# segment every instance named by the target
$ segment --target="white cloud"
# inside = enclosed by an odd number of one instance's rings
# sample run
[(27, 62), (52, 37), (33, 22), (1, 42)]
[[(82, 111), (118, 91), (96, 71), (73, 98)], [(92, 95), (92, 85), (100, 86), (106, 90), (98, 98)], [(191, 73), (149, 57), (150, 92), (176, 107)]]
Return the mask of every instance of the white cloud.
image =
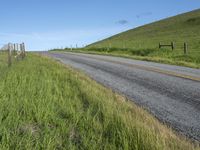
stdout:
[(69, 30), (55, 31), (43, 32), (23, 33), (17, 34), (19, 33), (0, 33), (0, 37), (1, 41), (0, 45), (3, 44), (10, 42), (15, 43), (25, 42), (28, 49), (33, 50), (44, 50), (53, 48), (64, 47), (77, 44), (80, 46), (91, 43), (96, 41), (107, 37), (123, 31), (127, 29), (127, 27), (112, 27), (108, 28), (91, 29), (81, 30), (74, 30), (76, 29)]

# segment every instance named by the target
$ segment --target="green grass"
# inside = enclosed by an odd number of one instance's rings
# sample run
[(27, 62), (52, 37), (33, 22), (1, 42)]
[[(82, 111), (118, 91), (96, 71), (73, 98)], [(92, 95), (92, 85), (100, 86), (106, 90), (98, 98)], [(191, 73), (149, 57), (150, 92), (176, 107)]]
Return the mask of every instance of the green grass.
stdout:
[(0, 78), (6, 75), (6, 74), (8, 70), (8, 60), (7, 53), (5, 52), (0, 51)]
[[(127, 49), (109, 48), (111, 49), (103, 48), (79, 48), (77, 49), (72, 49), (74, 50), (66, 49), (54, 49), (50, 51), (53, 52), (64, 52), (83, 53), (92, 54), (103, 55), (107, 55), (111, 56), (128, 58), (132, 59), (136, 59), (146, 61), (150, 61), (155, 62), (168, 64), (175, 65), (183, 66), (200, 69), (200, 64), (197, 62), (194, 61), (196, 60), (192, 57), (188, 55), (181, 55), (177, 56), (175, 53), (174, 55), (168, 50), (163, 50), (149, 49), (137, 50)], [(167, 59), (166, 55), (170, 55), (173, 57), (168, 57)], [(158, 53), (155, 55), (151, 54), (153, 53)]]
[[(125, 98), (98, 84), (86, 76), (82, 73), (60, 63), (52, 60), (48, 58), (29, 53), (27, 57), (22, 61), (15, 62), (9, 69), (4, 61), (0, 61), (0, 70), (5, 73), (0, 75), (0, 149), (90, 149), (124, 149), (147, 150), (159, 150), (164, 149), (168, 150), (179, 149), (200, 149), (183, 137), (177, 135), (169, 128), (161, 124), (144, 110), (129, 102)], [(6, 57), (1, 54), (0, 60)]]
[(6, 68), (7, 60), (7, 53), (5, 52), (0, 51), (0, 68)]
[[(191, 12), (183, 14), (143, 26), (133, 29), (111, 37), (107, 39), (94, 43), (86, 47), (85, 51), (87, 52), (92, 50), (92, 48), (94, 52), (100, 52), (103, 54), (109, 53), (111, 54), (126, 55), (130, 56), (143, 57), (146, 59), (153, 61), (157, 61), (158, 59), (165, 63), (178, 64), (186, 64), (186, 66), (195, 66), (200, 67), (200, 38), (199, 40), (200, 32), (199, 28), (200, 24), (200, 10), (196, 10)], [(159, 51), (158, 46), (159, 42), (166, 44), (170, 44), (172, 41), (175, 42), (175, 50), (173, 51), (168, 48), (164, 48)], [(183, 50), (183, 42), (187, 42), (189, 46), (189, 50), (187, 55), (184, 55)], [(109, 47), (111, 50), (106, 51)]]

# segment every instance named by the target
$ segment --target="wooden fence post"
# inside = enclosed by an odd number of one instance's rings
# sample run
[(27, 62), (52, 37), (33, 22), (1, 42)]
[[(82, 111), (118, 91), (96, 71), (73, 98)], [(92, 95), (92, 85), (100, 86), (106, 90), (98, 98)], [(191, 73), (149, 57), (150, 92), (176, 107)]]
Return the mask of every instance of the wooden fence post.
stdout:
[(173, 51), (175, 48), (175, 43), (173, 42), (171, 42), (172, 48)]
[(24, 58), (26, 54), (25, 53), (25, 43), (22, 43), (23, 47), (23, 58)]
[(17, 42), (16, 47), (18, 49), (16, 49), (18, 53), (19, 49), (19, 44)]
[(16, 44), (14, 43), (13, 55), (14, 53), (15, 55), (16, 48)]
[(22, 55), (23, 51), (23, 47), (21, 43), (20, 45), (20, 57), (23, 58), (23, 53)]
[(161, 42), (159, 42), (159, 50), (161, 47)]
[(11, 46), (9, 42), (8, 45), (8, 66), (10, 67), (12, 63), (11, 54)]
[(185, 41), (184, 46), (184, 54), (187, 54), (188, 52), (188, 45)]

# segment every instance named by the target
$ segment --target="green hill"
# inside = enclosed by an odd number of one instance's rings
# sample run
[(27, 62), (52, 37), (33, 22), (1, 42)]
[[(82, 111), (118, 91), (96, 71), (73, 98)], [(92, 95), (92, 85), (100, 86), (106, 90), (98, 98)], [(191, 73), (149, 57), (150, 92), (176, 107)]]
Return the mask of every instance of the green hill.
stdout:
[(200, 9), (187, 13), (183, 14), (163, 20), (153, 23), (136, 28), (125, 32), (114, 36), (102, 41), (95, 43), (89, 46), (105, 47), (109, 46), (109, 44), (114, 47), (122, 48), (124, 46), (127, 48), (154, 48), (158, 47), (158, 42), (163, 42), (168, 43), (172, 41), (178, 43), (177, 48), (180, 49), (179, 44), (183, 44), (183, 42), (187, 42), (190, 44), (190, 48), (193, 50), (198, 50), (200, 47), (200, 40), (196, 40), (199, 38), (200, 34)]
[[(180, 61), (192, 63), (199, 65), (200, 63), (200, 9), (190, 12), (186, 13), (172, 17), (156, 22), (139, 27), (116, 35), (109, 38), (92, 44), (86, 47), (89, 49), (105, 49), (112, 53), (117, 53), (150, 57), (156, 57), (168, 59), (172, 61)], [(175, 50), (172, 52), (170, 48), (166, 48), (159, 50), (158, 47), (160, 42), (164, 44), (168, 44), (175, 41)], [(189, 47), (187, 56), (183, 54), (183, 46), (184, 42), (187, 42)]]

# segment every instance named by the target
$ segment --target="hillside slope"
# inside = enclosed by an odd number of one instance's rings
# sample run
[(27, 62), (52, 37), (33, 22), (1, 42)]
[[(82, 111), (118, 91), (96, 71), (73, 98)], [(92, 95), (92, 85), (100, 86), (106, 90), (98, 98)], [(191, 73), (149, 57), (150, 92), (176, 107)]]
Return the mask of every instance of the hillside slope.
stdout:
[[(82, 49), (72, 49), (75, 51), (86, 53), (93, 53), (98, 54), (119, 56), (148, 61), (152, 61), (162, 63), (185, 66), (190, 67), (196, 68), (200, 68), (200, 29), (199, 31), (200, 23), (200, 9), (186, 13), (182, 14), (149, 24), (127, 31), (116, 35), (101, 41), (91, 44), (87, 46)], [(172, 51), (171, 47), (166, 47), (159, 49), (159, 45), (160, 41), (163, 44), (171, 44), (171, 42), (175, 42), (175, 49)], [(185, 41), (187, 43), (188, 49), (186, 53), (184, 51), (184, 45)], [(63, 50), (69, 50), (68, 48)]]
[(89, 47), (108, 47), (109, 45), (113, 47), (122, 48), (124, 47), (129, 48), (157, 48), (159, 42), (169, 43), (172, 41), (176, 42), (176, 47), (178, 50), (182, 48), (183, 42), (188, 42), (189, 46), (190, 46), (190, 50), (195, 51), (199, 50), (200, 44), (200, 39), (198, 39), (200, 35), (200, 29), (199, 31), (200, 23), (200, 9), (184, 14), (183, 14), (163, 20), (146, 25), (127, 31), (104, 40), (90, 45)]

